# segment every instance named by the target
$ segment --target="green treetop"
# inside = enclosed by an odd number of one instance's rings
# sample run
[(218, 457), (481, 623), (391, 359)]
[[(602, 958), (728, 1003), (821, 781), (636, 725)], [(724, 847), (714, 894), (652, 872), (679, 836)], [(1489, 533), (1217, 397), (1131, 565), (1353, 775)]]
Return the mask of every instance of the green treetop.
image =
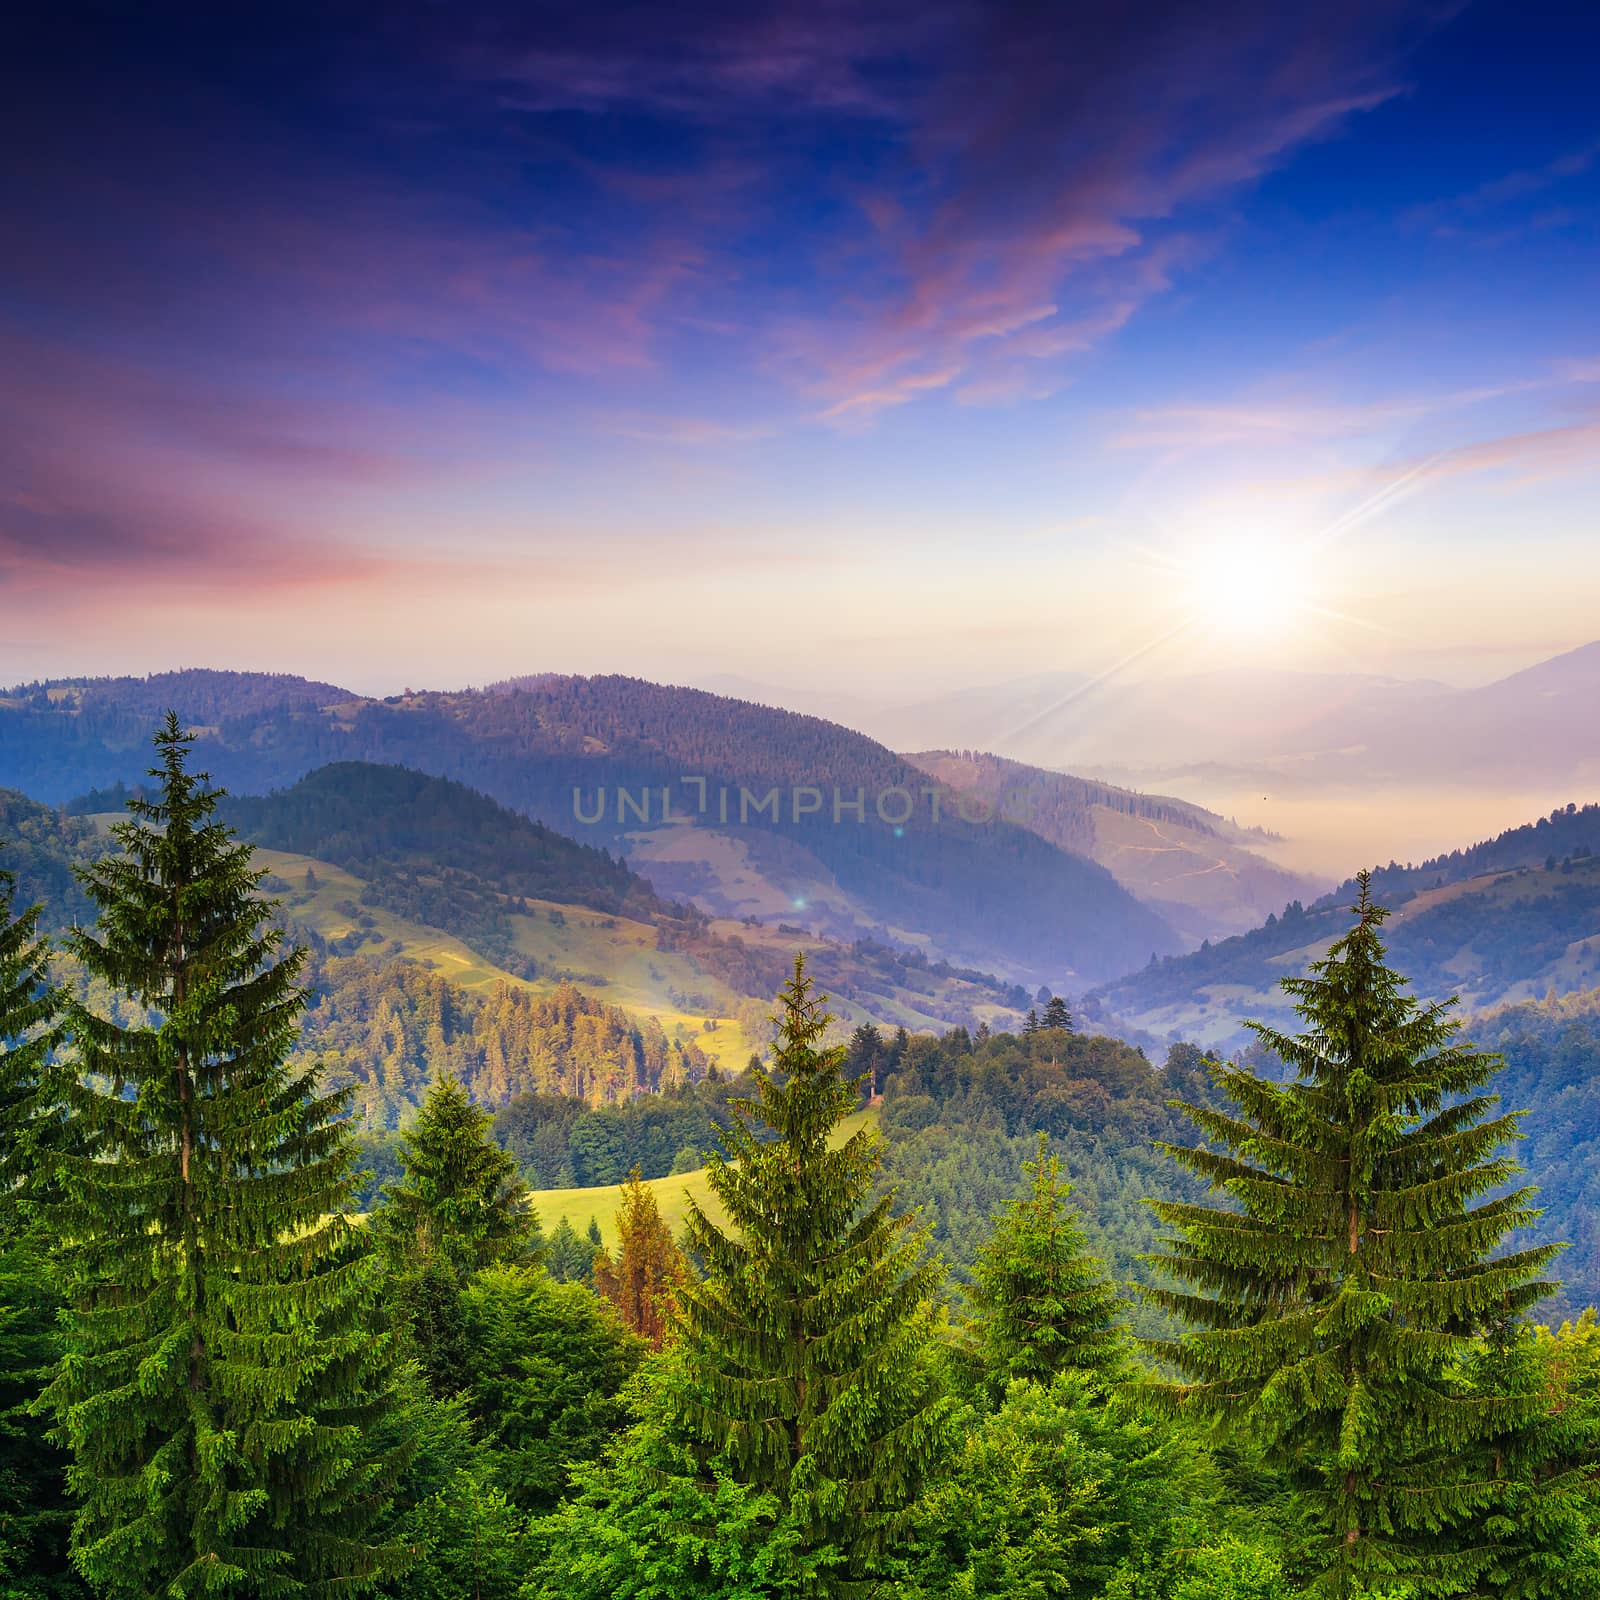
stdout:
[(1493, 1255), (1506, 1234), (1535, 1220), (1527, 1189), (1503, 1190), (1518, 1169), (1499, 1149), (1515, 1134), (1516, 1114), (1488, 1117), (1495, 1099), (1479, 1092), (1499, 1061), (1459, 1040), (1446, 1004), (1419, 1005), (1387, 964), (1379, 929), (1385, 916), (1362, 875), (1354, 927), (1302, 978), (1283, 982), (1306, 1026), (1298, 1037), (1254, 1024), (1259, 1039), (1295, 1073), (1285, 1084), (1267, 1081), (1241, 1065), (1217, 1066), (1214, 1073), (1234, 1112), (1184, 1106), (1208, 1143), (1167, 1149), (1229, 1200), (1219, 1208), (1162, 1201), (1154, 1209), (1178, 1234), (1152, 1259), (1183, 1287), (1150, 1292), (1153, 1300), (1192, 1324), (1188, 1337), (1151, 1345), (1189, 1381), (1163, 1389), (1166, 1399), (1251, 1433), (1302, 1480), (1322, 1530), (1300, 1559), (1317, 1592), (1343, 1598), (1403, 1580), (1423, 1595), (1469, 1588), (1491, 1555), (1464, 1525), (1494, 1491), (1473, 1468), (1479, 1441), (1532, 1407), (1527, 1397), (1466, 1395), (1459, 1366), (1485, 1326), (1533, 1306), (1551, 1287), (1537, 1280), (1555, 1246)]
[(1025, 1378), (1047, 1383), (1062, 1371), (1077, 1369), (1105, 1376), (1115, 1375), (1125, 1361), (1123, 1337), (1116, 1321), (1121, 1302), (1100, 1261), (1087, 1254), (1082, 1227), (1070, 1200), (1072, 1185), (1061, 1178), (1058, 1158), (1047, 1153), (1048, 1136), (1041, 1132), (1037, 1159), (1023, 1166), (1033, 1180), (1031, 1194), (1010, 1204), (999, 1219), (992, 1240), (981, 1249), (975, 1268), (980, 1340), (985, 1370), (998, 1394), (1014, 1379)]
[(1065, 1000), (1058, 996), (1051, 995), (1039, 1020), (1039, 1027), (1043, 1029), (1060, 1029), (1069, 1033), (1074, 1031), (1070, 1010)]
[(546, 1263), (551, 1276), (558, 1282), (587, 1282), (591, 1278), (595, 1248), (579, 1237), (568, 1218), (562, 1217), (550, 1234), (547, 1250)]
[(472, 1274), (493, 1264), (536, 1262), (544, 1248), (537, 1221), (512, 1158), (489, 1138), (491, 1114), (473, 1102), (456, 1078), (447, 1075), (430, 1089), (420, 1112), (398, 1140), (402, 1180), (385, 1186), (369, 1225), (391, 1268), (384, 1299), (435, 1394), (445, 1397), (459, 1389), (466, 1339), (461, 1293)]
[(74, 934), (70, 947), (87, 972), (129, 1000), (136, 1019), (120, 1026), (73, 1002), (66, 1013), (74, 1060), (55, 1085), (65, 1121), (53, 1220), (70, 1293), (65, 1352), (42, 1398), (73, 1458), (68, 1481), (82, 1502), (74, 1526), (75, 1559), (96, 1590), (110, 1600), (189, 1595), (271, 1597), (360, 1593), (385, 1564), (364, 1534), (383, 1506), (391, 1463), (364, 1454), (360, 1431), (383, 1409), (389, 1350), (367, 1321), (375, 1283), (357, 1231), (348, 1223), (353, 1159), (340, 1096), (320, 1094), (314, 1073), (292, 1074), (285, 1065), (305, 998), (296, 983), (303, 952), (284, 951), (247, 848), (213, 817), (219, 793), (185, 767), (189, 738), (170, 714), (157, 737), (156, 796), (128, 802), (132, 817), (114, 830), (122, 850), (79, 874), (100, 912), (97, 931)]
[(385, 1186), (381, 1205), (372, 1218), (375, 1231), (392, 1250), (420, 1261), (437, 1260), (463, 1275), (496, 1262), (524, 1262), (538, 1258), (542, 1244), (537, 1216), (528, 1205), (528, 1190), (519, 1178), (513, 1158), (490, 1139), (491, 1112), (473, 1102), (458, 1080), (448, 1075), (431, 1088), (416, 1119), (401, 1133), (399, 1155), (404, 1174), (402, 1182)]
[[(911, 1218), (893, 1216), (889, 1197), (870, 1198), (881, 1155), (875, 1134), (861, 1129), (836, 1149), (829, 1137), (858, 1101), (858, 1084), (843, 1074), (843, 1051), (820, 1044), (831, 1022), (797, 957), (794, 976), (783, 992), (773, 1069), (755, 1071), (755, 1098), (733, 1102), (740, 1119), (726, 1136), (731, 1160), (713, 1154), (707, 1176), (731, 1223), (723, 1230), (691, 1204), (687, 1234), (706, 1275), (680, 1289), (682, 1385), (678, 1420), (697, 1459), (774, 1498), (807, 1550), (833, 1563), (814, 1592), (845, 1592), (873, 1575), (885, 1546), (904, 1528), (929, 1472), (946, 1447), (947, 1406), (931, 1367), (932, 1297), (940, 1277)], [(771, 1132), (771, 1141), (756, 1137), (757, 1123)]]

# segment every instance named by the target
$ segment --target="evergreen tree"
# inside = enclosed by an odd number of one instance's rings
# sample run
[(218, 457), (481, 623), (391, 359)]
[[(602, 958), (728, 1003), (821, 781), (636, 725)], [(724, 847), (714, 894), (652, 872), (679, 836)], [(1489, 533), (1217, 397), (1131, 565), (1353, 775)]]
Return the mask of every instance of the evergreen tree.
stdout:
[(587, 1282), (591, 1279), (594, 1247), (581, 1240), (567, 1218), (562, 1217), (550, 1235), (546, 1255), (546, 1264), (551, 1277), (559, 1282)]
[(884, 1043), (878, 1029), (870, 1023), (863, 1023), (854, 1030), (849, 1043), (846, 1061), (846, 1071), (850, 1077), (867, 1080), (870, 1092), (875, 1093), (880, 1089), (879, 1070), (884, 1058)]
[(59, 1354), (56, 1327), (60, 1303), (36, 1211), (48, 1192), (39, 1175), (49, 1173), (39, 1136), (47, 1124), (39, 1100), (56, 1034), (61, 998), (47, 980), (48, 944), (38, 936), (39, 906), (12, 917), (14, 879), (0, 869), (0, 1594), (17, 1597), (80, 1595), (66, 1550), (70, 1511), (65, 1490), (65, 1458), (42, 1437), (43, 1425), (28, 1414), (44, 1373)]
[(597, 1252), (603, 1248), (603, 1237), (596, 1217), (591, 1216), (588, 1225), (585, 1236), (592, 1252)]
[(492, 1114), (475, 1104), (452, 1075), (433, 1085), (416, 1119), (399, 1137), (400, 1182), (387, 1185), (371, 1221), (372, 1232), (386, 1250), (391, 1270), (386, 1299), (401, 1326), (409, 1332), (416, 1358), (436, 1395), (454, 1394), (466, 1353), (461, 1291), (471, 1274), (495, 1262), (532, 1262), (543, 1252), (538, 1223), (512, 1158), (488, 1137)]
[(399, 1154), (404, 1180), (384, 1187), (383, 1200), (372, 1221), (375, 1232), (393, 1252), (420, 1262), (436, 1259), (463, 1276), (495, 1262), (529, 1262), (543, 1253), (538, 1218), (528, 1203), (528, 1190), (518, 1177), (514, 1159), (491, 1140), (492, 1112), (473, 1103), (456, 1077), (448, 1075), (432, 1087), (414, 1122), (401, 1133)]
[(1322, 1529), (1301, 1557), (1318, 1593), (1342, 1597), (1403, 1580), (1419, 1594), (1458, 1593), (1472, 1585), (1493, 1554), (1464, 1527), (1494, 1491), (1473, 1468), (1482, 1439), (1536, 1409), (1526, 1397), (1466, 1395), (1457, 1376), (1475, 1336), (1494, 1320), (1518, 1315), (1550, 1290), (1537, 1278), (1556, 1246), (1492, 1256), (1505, 1234), (1535, 1220), (1526, 1188), (1497, 1193), (1519, 1169), (1498, 1150), (1516, 1132), (1516, 1114), (1484, 1118), (1496, 1102), (1479, 1091), (1499, 1062), (1458, 1039), (1446, 1004), (1421, 1005), (1402, 992), (1406, 980), (1387, 967), (1380, 929), (1385, 916), (1361, 875), (1354, 925), (1303, 978), (1283, 981), (1307, 1027), (1298, 1037), (1253, 1024), (1257, 1037), (1295, 1073), (1287, 1083), (1269, 1082), (1237, 1063), (1214, 1069), (1234, 1112), (1184, 1106), (1208, 1144), (1166, 1148), (1173, 1157), (1231, 1199), (1222, 1208), (1162, 1201), (1154, 1209), (1180, 1236), (1152, 1259), (1185, 1287), (1150, 1291), (1153, 1301), (1191, 1322), (1194, 1332), (1150, 1347), (1190, 1380), (1161, 1390), (1167, 1400), (1255, 1434), (1273, 1458), (1297, 1472)]
[(1481, 1444), (1478, 1477), (1495, 1483), (1494, 1497), (1475, 1519), (1474, 1542), (1493, 1550), (1493, 1559), (1477, 1580), (1480, 1593), (1501, 1600), (1577, 1600), (1600, 1593), (1600, 1332), (1591, 1308), (1574, 1328), (1570, 1323), (1554, 1335), (1503, 1319), (1495, 1324), (1467, 1367), (1467, 1393), (1491, 1405), (1507, 1395), (1530, 1403), (1516, 1408), (1505, 1425), (1492, 1429)]
[(1040, 1021), (1036, 1010), (1030, 1007), (1025, 1016), (1022, 1031), (1026, 1035), (1032, 1035), (1040, 1030)]
[(1115, 1376), (1125, 1362), (1124, 1339), (1116, 1321), (1121, 1302), (1098, 1260), (1087, 1254), (1082, 1226), (1070, 1201), (1072, 1185), (1061, 1178), (1059, 1160), (1048, 1152), (1048, 1135), (1040, 1133), (1036, 1160), (1024, 1164), (1024, 1173), (1032, 1178), (1032, 1193), (1011, 1203), (998, 1221), (993, 1238), (980, 1252), (975, 1268), (980, 1344), (985, 1369), (997, 1397), (1011, 1381), (1023, 1378), (1047, 1383), (1064, 1370), (1078, 1369), (1105, 1377)]
[(830, 1134), (857, 1103), (858, 1086), (842, 1074), (843, 1050), (820, 1045), (831, 1022), (798, 960), (783, 994), (774, 1069), (755, 1073), (755, 1098), (733, 1101), (739, 1119), (725, 1137), (732, 1160), (712, 1154), (707, 1176), (732, 1225), (725, 1232), (692, 1203), (686, 1231), (706, 1276), (682, 1289), (680, 1346), (685, 1382), (678, 1418), (694, 1455), (708, 1471), (722, 1461), (737, 1482), (773, 1495), (809, 1552), (833, 1562), (811, 1592), (846, 1593), (875, 1574), (886, 1546), (903, 1531), (929, 1472), (947, 1448), (948, 1405), (929, 1359), (938, 1273), (911, 1218), (891, 1215), (891, 1196), (871, 1197), (881, 1153), (875, 1134), (861, 1129), (839, 1148), (830, 1148)]
[(123, 850), (79, 874), (100, 912), (98, 932), (75, 932), (70, 947), (87, 972), (126, 999), (124, 1025), (70, 1002), (66, 1025), (76, 1058), (53, 1086), (62, 1103), (65, 1137), (52, 1220), (71, 1294), (64, 1353), (42, 1398), (72, 1456), (70, 1483), (82, 1502), (73, 1526), (76, 1563), (108, 1600), (187, 1595), (303, 1597), (358, 1593), (378, 1577), (388, 1554), (366, 1539), (397, 1463), (365, 1453), (360, 1432), (387, 1403), (388, 1342), (368, 1325), (375, 1280), (358, 1231), (348, 1221), (354, 1159), (340, 1094), (320, 1094), (313, 1072), (294, 1076), (285, 1066), (305, 997), (295, 983), (304, 953), (284, 950), (250, 854), (213, 815), (219, 793), (186, 768), (187, 737), (172, 714), (156, 737), (158, 791), (114, 831)]
[(906, 1028), (902, 1024), (896, 1030), (887, 1048), (887, 1053), (881, 1076), (886, 1077), (898, 1069), (905, 1059), (910, 1046), (910, 1036)]
[(654, 1193), (643, 1182), (639, 1165), (634, 1166), (622, 1188), (622, 1201), (617, 1218), (619, 1249), (615, 1264), (603, 1247), (593, 1258), (593, 1277), (596, 1290), (615, 1306), (625, 1325), (659, 1351), (665, 1341), (675, 1312), (678, 1292), (688, 1277), (687, 1266), (660, 1214)]
[(37, 1143), (43, 1123), (39, 1104), (51, 1052), (59, 1042), (60, 993), (48, 981), (49, 946), (37, 933), (41, 907), (34, 905), (13, 916), (15, 881), (10, 872), (0, 868), (0, 1238), (23, 1227), (28, 1213), (29, 1180), (40, 1174), (42, 1154)]
[(1039, 1020), (1039, 1027), (1046, 1029), (1060, 1029), (1069, 1033), (1073, 1031), (1073, 1024), (1070, 1011), (1065, 1001), (1059, 996), (1051, 995)]

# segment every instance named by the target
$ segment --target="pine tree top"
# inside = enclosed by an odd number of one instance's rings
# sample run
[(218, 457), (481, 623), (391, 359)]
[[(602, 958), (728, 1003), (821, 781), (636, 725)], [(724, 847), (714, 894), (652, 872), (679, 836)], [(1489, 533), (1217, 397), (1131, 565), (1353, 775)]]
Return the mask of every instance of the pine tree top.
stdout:
[(1059, 1159), (1048, 1151), (1048, 1134), (1039, 1133), (1037, 1158), (1023, 1165), (1032, 1187), (1027, 1195), (1011, 1202), (996, 1220), (995, 1236), (978, 1252), (973, 1298), (980, 1311), (979, 1333), (984, 1364), (997, 1391), (1014, 1378), (1048, 1382), (1059, 1373), (1073, 1368), (1112, 1377), (1126, 1365), (1123, 1335), (1117, 1324), (1122, 1299), (1106, 1277), (1103, 1263), (1088, 1253), (1081, 1223), (1071, 1201), (1072, 1185), (1061, 1177)]
[(14, 913), (15, 878), (0, 866), (0, 1238), (9, 1220), (7, 1214), (25, 1205), (25, 1191), (41, 1173), (39, 1140), (45, 1128), (40, 1099), (50, 1055), (60, 1042), (58, 1020), (63, 998), (49, 976), (49, 941), (37, 934), (41, 908), (36, 904)]
[(538, 1222), (513, 1158), (491, 1140), (492, 1113), (474, 1102), (458, 1079), (448, 1073), (431, 1087), (418, 1114), (400, 1136), (401, 1181), (384, 1187), (382, 1203), (372, 1217), (375, 1232), (393, 1249), (421, 1258), (437, 1257), (454, 1269), (471, 1272), (496, 1261), (530, 1260), (538, 1254), (541, 1243)]

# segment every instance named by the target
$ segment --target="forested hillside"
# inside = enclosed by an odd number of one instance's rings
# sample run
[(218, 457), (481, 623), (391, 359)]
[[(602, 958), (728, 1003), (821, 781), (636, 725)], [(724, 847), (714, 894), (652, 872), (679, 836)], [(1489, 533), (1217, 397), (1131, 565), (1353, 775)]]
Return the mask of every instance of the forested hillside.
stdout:
[[(1115, 1039), (1051, 1032), (975, 1039), (962, 1029), (939, 1038), (916, 1037), (887, 1083), (880, 1125), (887, 1143), (886, 1173), (925, 1209), (934, 1235), (960, 1276), (969, 1272), (994, 1210), (1017, 1193), (1020, 1168), (1038, 1129), (1049, 1132), (1077, 1195), (1094, 1248), (1130, 1280), (1147, 1278), (1138, 1257), (1151, 1249), (1159, 1229), (1144, 1200), (1193, 1194), (1192, 1182), (1159, 1155), (1154, 1144), (1180, 1136), (1185, 1121), (1170, 1102), (1215, 1103), (1205, 1054), (1193, 1044), (1172, 1045), (1159, 1065)], [(1506, 1109), (1526, 1112), (1517, 1156), (1545, 1212), (1524, 1242), (1568, 1242), (1555, 1270), (1564, 1283), (1551, 1314), (1571, 1314), (1600, 1301), (1600, 993), (1599, 989), (1498, 1010), (1473, 1021), (1467, 1031), (1476, 1045), (1503, 1053), (1505, 1065), (1489, 1085)]]
[[(923, 1028), (1020, 1016), (1031, 995), (985, 974), (865, 940), (842, 948), (800, 931), (711, 923), (695, 908), (669, 905), (604, 849), (576, 844), (454, 782), (385, 766), (345, 762), (271, 796), (229, 798), (222, 813), (256, 842), (278, 846), (261, 858), (292, 875), (268, 880), (289, 930), (313, 953), (306, 979), (315, 998), (306, 1038), (354, 1090), (356, 1108), (380, 1130), (414, 1111), (442, 1070), (456, 1071), (490, 1105), (529, 1091), (563, 1093), (597, 1104), (699, 1077), (712, 1059), (737, 1072), (768, 1037), (770, 1001), (797, 946), (805, 949), (845, 1016)], [(87, 818), (67, 817), (18, 795), (0, 794), (22, 903), (42, 902), (44, 928), (59, 934), (89, 910), (70, 868), (104, 853), (112, 841)], [(578, 1027), (528, 1021), (534, 1001), (566, 1018), (575, 1005), (591, 1018)], [(96, 797), (96, 807), (128, 798), (111, 790)]]
[(626, 852), (674, 899), (692, 899), (714, 913), (798, 923), (847, 942), (862, 936), (913, 943), (940, 957), (1059, 987), (1116, 974), (1179, 945), (1170, 928), (1099, 866), (1010, 823), (964, 821), (955, 803), (937, 803), (924, 773), (880, 745), (838, 725), (715, 695), (623, 678), (540, 678), (483, 691), (315, 702), (328, 686), (187, 672), (157, 682), (119, 680), (23, 687), (0, 702), (0, 781), (55, 802), (142, 777), (142, 706), (151, 694), (167, 693), (183, 719), (202, 730), (196, 757), (235, 793), (263, 793), (330, 763), (354, 760), (398, 764), (458, 780), (562, 833)]
[(1506, 1107), (1527, 1112), (1515, 1155), (1538, 1190), (1536, 1203), (1545, 1209), (1534, 1237), (1568, 1242), (1554, 1269), (1564, 1283), (1551, 1314), (1577, 1314), (1585, 1305), (1600, 1304), (1600, 987), (1496, 1010), (1473, 1022), (1471, 1032), (1479, 1044), (1502, 1052), (1507, 1066), (1493, 1084)]
[[(1459, 995), (1475, 1009), (1594, 985), (1600, 970), (1600, 804), (1568, 807), (1481, 844), (1414, 866), (1393, 865), (1373, 871), (1374, 892), (1396, 911), (1388, 932), (1394, 951), (1421, 996)], [(1343, 923), (1352, 888), (1348, 883), (1306, 907), (1296, 900), (1256, 929), (1176, 958), (1162, 959), (1085, 997), (1084, 1014), (1137, 1033), (1230, 1042), (1238, 1037), (1237, 1018), (1244, 1013), (1284, 1015), (1278, 980), (1297, 974), (1330, 943)]]
[(1026, 1035), (1001, 1034), (975, 1039), (964, 1030), (911, 1040), (902, 1060), (887, 1078), (880, 1124), (886, 1143), (885, 1178), (923, 1209), (936, 1241), (961, 1279), (967, 1279), (995, 1212), (1019, 1193), (1020, 1174), (1041, 1130), (1047, 1132), (1071, 1182), (1093, 1246), (1125, 1278), (1141, 1277), (1138, 1257), (1152, 1247), (1158, 1230), (1144, 1200), (1193, 1192), (1192, 1185), (1155, 1151), (1155, 1141), (1178, 1136), (1184, 1120), (1168, 1106), (1176, 1098), (1209, 1102), (1212, 1095), (1202, 1054), (1192, 1046), (1174, 1046), (1161, 1066), (1116, 1039), (1045, 1029)]
[(500, 1107), (517, 1095), (535, 1092), (564, 1096), (586, 1104), (619, 1101), (700, 1081), (711, 1063), (693, 1039), (670, 1039), (655, 1018), (638, 1019), (566, 984), (543, 996), (503, 983), (487, 993), (466, 990), (410, 962), (377, 963), (358, 956), (314, 962), (307, 972), (315, 999), (307, 1013), (300, 1046), (308, 1061), (319, 1061), (331, 1084), (352, 1088), (354, 1106), (372, 1129), (393, 1128), (414, 1113), (432, 1083), (453, 1074), (481, 1105)]
[(72, 867), (88, 863), (105, 850), (107, 844), (92, 824), (80, 818), (66, 816), (17, 792), (0, 788), (0, 868), (14, 875), (18, 900), (24, 905), (41, 904), (46, 928), (61, 928), (92, 915), (91, 906), (73, 874)]
[(1101, 863), (1130, 891), (1157, 910), (1191, 942), (1247, 930), (1292, 900), (1321, 893), (1323, 883), (1279, 867), (1249, 847), (1271, 842), (1261, 830), (1244, 829), (1199, 806), (1168, 797), (1148, 795), (979, 752), (932, 751), (908, 757), (924, 771), (955, 790), (972, 794), (1047, 840)]

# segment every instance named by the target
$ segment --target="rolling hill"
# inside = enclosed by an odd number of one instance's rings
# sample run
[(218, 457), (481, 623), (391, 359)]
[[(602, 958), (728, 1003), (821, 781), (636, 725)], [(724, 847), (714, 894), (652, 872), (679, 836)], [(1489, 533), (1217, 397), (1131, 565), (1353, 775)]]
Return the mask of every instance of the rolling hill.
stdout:
[(236, 793), (264, 793), (332, 762), (355, 760), (401, 765), (461, 781), (561, 833), (621, 852), (668, 898), (693, 901), (709, 914), (800, 926), (845, 943), (861, 937), (925, 950), (930, 956), (1072, 990), (1182, 945), (1162, 918), (1131, 895), (1104, 868), (1010, 823), (965, 821), (917, 768), (870, 739), (828, 722), (707, 693), (618, 678), (541, 677), (460, 693), (424, 693), (373, 701), (300, 680), (185, 671), (156, 678), (25, 686), (0, 700), (0, 781), (53, 802), (141, 777), (151, 702), (165, 700), (202, 733), (195, 758)]
[[(868, 1021), (915, 1030), (1011, 1022), (1030, 1001), (1028, 992), (986, 975), (864, 940), (845, 947), (788, 925), (748, 927), (667, 902), (605, 850), (576, 843), (452, 781), (365, 763), (342, 763), (269, 796), (230, 798), (224, 816), (253, 842), (291, 933), (313, 951), (305, 1049), (322, 1057), (373, 1126), (394, 1126), (442, 1071), (454, 1071), (488, 1104), (536, 1089), (602, 1101), (697, 1078), (713, 1063), (735, 1072), (765, 1043), (771, 1004), (799, 948), (846, 1026)], [(46, 929), (58, 930), (91, 913), (70, 869), (109, 847), (106, 826), (116, 815), (72, 816), (0, 790), (0, 855), (18, 875), (20, 903), (44, 902)]]
[[(917, 1027), (1000, 1015), (1026, 1006), (1025, 992), (982, 973), (930, 962), (917, 953), (860, 941), (846, 948), (787, 924), (766, 928), (713, 919), (691, 906), (670, 903), (606, 851), (574, 842), (458, 783), (397, 768), (350, 762), (325, 768), (270, 796), (230, 798), (224, 812), (244, 836), (272, 849), (301, 852), (281, 861), (282, 873), (294, 886), (305, 859), (324, 858), (359, 881), (361, 906), (450, 933), (506, 971), (540, 983), (560, 982), (620, 993), (633, 1009), (710, 1019), (767, 1004), (783, 982), (797, 950), (804, 950), (819, 982), (832, 991), (846, 1018)], [(297, 916), (329, 903), (325, 887), (317, 895), (295, 894), (288, 903)]]
[[(1375, 896), (1393, 912), (1385, 931), (1393, 960), (1411, 979), (1416, 993), (1434, 999), (1458, 994), (1469, 1011), (1580, 989), (1600, 982), (1600, 804), (1570, 807), (1471, 847), (1411, 867), (1393, 864), (1374, 873)], [(1175, 959), (1155, 962), (1084, 997), (1083, 1015), (1137, 1035), (1225, 1044), (1242, 1040), (1240, 1018), (1285, 1021), (1291, 1013), (1276, 986), (1281, 978), (1302, 973), (1349, 924), (1350, 883), (1307, 906), (1294, 902), (1258, 928)]]
[(1244, 829), (1211, 812), (1183, 800), (1149, 795), (976, 752), (934, 751), (908, 756), (920, 769), (955, 790), (977, 796), (1051, 842), (1097, 861), (1143, 902), (1153, 907), (1190, 943), (1247, 930), (1291, 900), (1321, 893), (1326, 883), (1283, 869), (1248, 847), (1268, 842), (1269, 836), (1256, 829)]

